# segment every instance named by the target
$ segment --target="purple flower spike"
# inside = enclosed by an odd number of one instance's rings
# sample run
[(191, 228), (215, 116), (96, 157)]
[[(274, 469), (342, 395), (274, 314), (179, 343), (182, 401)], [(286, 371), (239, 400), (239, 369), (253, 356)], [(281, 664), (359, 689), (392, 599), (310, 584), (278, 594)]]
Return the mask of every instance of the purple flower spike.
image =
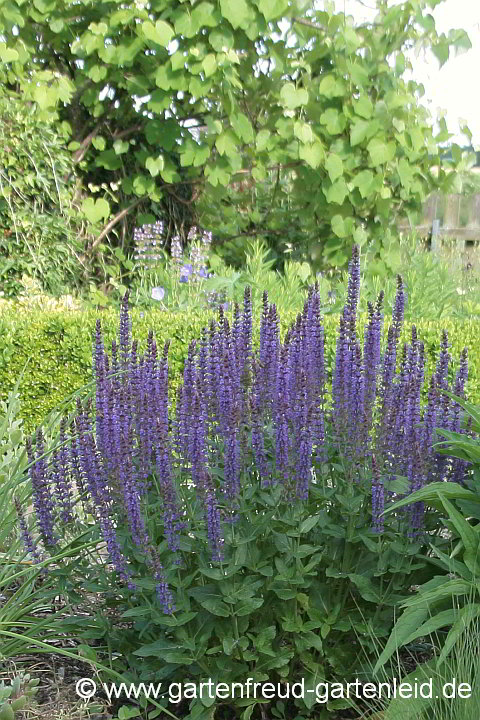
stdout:
[(39, 428), (36, 435), (36, 446), (34, 455), (31, 441), (28, 437), (26, 444), (27, 455), (29, 463), (33, 463), (29, 469), (29, 473), (32, 486), (34, 505), (41, 533), (45, 543), (51, 545), (55, 545), (57, 541), (54, 532), (54, 505), (52, 491), (47, 472), (46, 460), (43, 456), (45, 452), (43, 433)]

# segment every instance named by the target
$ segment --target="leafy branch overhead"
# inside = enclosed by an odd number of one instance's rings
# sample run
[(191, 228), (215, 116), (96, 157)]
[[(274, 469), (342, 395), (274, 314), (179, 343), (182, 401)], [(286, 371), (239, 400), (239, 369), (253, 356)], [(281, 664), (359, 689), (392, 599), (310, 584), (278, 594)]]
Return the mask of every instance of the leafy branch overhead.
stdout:
[[(198, 207), (204, 226), (219, 227), (226, 236), (253, 226), (278, 232), (283, 191), (274, 195), (268, 168), (298, 165), (290, 175), (289, 226), (294, 217), (301, 218), (302, 230), (313, 242), (322, 239), (322, 260), (339, 266), (346, 261), (352, 241), (363, 244), (370, 235), (381, 258), (382, 236), (388, 243), (393, 214), (417, 209), (432, 186), (452, 185), (453, 177), (442, 170), (434, 177), (429, 168), (440, 163), (438, 145), (449, 138), (444, 120), (435, 137), (426, 112), (418, 103), (421, 88), (403, 77), (410, 66), (405, 49), (431, 47), (441, 64), (447, 60), (451, 49), (464, 50), (471, 46), (464, 30), (438, 36), (430, 11), (439, 0), (409, 0), (392, 8), (379, 1), (376, 22), (355, 27), (352, 19), (334, 11), (328, 3), (323, 11), (314, 10), (310, 0), (230, 0), (186, 2), (152, 0), (125, 5), (49, 0), (12, 0), (0, 7), (0, 81), (36, 105), (39, 119), (54, 118), (70, 137), (70, 148), (86, 184), (119, 183), (116, 195), (87, 199), (84, 210), (92, 229), (104, 237), (125, 215), (125, 208), (150, 210), (165, 197), (170, 185), (198, 184), (202, 192)], [(271, 201), (258, 211), (241, 215), (232, 208), (232, 180), (247, 170), (259, 192), (268, 187)], [(282, 37), (281, 20), (290, 20), (290, 29)], [(142, 98), (141, 108), (133, 101)]]

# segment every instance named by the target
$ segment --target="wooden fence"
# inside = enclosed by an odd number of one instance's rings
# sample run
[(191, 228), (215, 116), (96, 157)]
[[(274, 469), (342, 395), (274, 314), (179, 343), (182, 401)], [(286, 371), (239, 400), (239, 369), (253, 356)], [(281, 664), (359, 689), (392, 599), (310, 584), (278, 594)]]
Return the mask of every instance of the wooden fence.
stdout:
[(421, 237), (431, 237), (431, 249), (435, 252), (443, 238), (449, 238), (456, 239), (458, 251), (464, 252), (466, 242), (480, 242), (480, 193), (469, 196), (465, 196), (458, 194), (443, 195), (439, 194), (431, 194), (423, 206), (423, 216), (420, 224), (412, 228), (407, 221), (403, 220), (397, 224), (398, 229), (404, 231), (414, 229)]

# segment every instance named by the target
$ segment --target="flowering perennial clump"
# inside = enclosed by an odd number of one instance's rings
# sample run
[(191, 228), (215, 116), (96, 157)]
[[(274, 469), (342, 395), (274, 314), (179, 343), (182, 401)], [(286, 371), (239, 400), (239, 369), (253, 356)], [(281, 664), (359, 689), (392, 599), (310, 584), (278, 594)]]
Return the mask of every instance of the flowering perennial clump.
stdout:
[(161, 220), (153, 224), (145, 224), (140, 227), (135, 227), (134, 232), (135, 253), (134, 258), (141, 266), (147, 268), (161, 260), (163, 256), (160, 251), (165, 242), (165, 223)]
[[(136, 587), (131, 565), (119, 538), (119, 528), (127, 527), (136, 552), (142, 552), (155, 580), (158, 597), (166, 614), (174, 610), (174, 602), (158, 552), (148, 530), (149, 508), (155, 507), (155, 524), (162, 523), (164, 539), (176, 563), (181, 563), (181, 541), (201, 524), (214, 563), (223, 560), (227, 554), (225, 524), (237, 521), (242, 494), (257, 486), (267, 492), (274, 485), (287, 503), (305, 502), (316, 479), (315, 468), (332, 460), (336, 452), (351, 462), (353, 484), (359, 479), (361, 469), (370, 468), (372, 529), (379, 534), (384, 531), (383, 512), (388, 495), (388, 479), (400, 476), (407, 478), (409, 493), (436, 479), (462, 482), (469, 467), (465, 461), (436, 454), (432, 446), (434, 427), (461, 432), (460, 406), (439, 391), (448, 387), (448, 336), (444, 333), (436, 370), (429, 383), (428, 401), (422, 414), (420, 404), (425, 368), (425, 349), (412, 326), (411, 343), (404, 345), (399, 362), (397, 346), (404, 318), (405, 290), (400, 276), (385, 352), (381, 353), (383, 292), (370, 308), (362, 346), (357, 333), (357, 310), (360, 287), (360, 258), (355, 246), (350, 264), (347, 299), (340, 319), (331, 397), (327, 399), (327, 377), (324, 355), (324, 334), (318, 285), (311, 287), (303, 309), (281, 343), (277, 309), (263, 293), (259, 351), (253, 353), (251, 291), (246, 288), (242, 308), (236, 304), (230, 320), (220, 306), (218, 319), (205, 328), (199, 341), (191, 341), (177, 398), (175, 417), (169, 417), (168, 392), (168, 343), (160, 350), (150, 332), (145, 353), (140, 355), (136, 341), (132, 342), (127, 293), (121, 306), (119, 338), (112, 343), (110, 357), (105, 349), (99, 320), (96, 325), (94, 359), (96, 387), (95, 411), (79, 402), (75, 418), (68, 430), (62, 423), (60, 448), (46, 459), (42, 432), (27, 447), (38, 526), (46, 548), (57, 545), (61, 523), (68, 523), (74, 515), (73, 495), (79, 496), (99, 525), (114, 569), (130, 588)], [(411, 505), (408, 519), (410, 535), (417, 536), (423, 528), (423, 505)], [(468, 368), (465, 348), (452, 390), (463, 397)], [(24, 528), (27, 545), (36, 559), (41, 556)]]

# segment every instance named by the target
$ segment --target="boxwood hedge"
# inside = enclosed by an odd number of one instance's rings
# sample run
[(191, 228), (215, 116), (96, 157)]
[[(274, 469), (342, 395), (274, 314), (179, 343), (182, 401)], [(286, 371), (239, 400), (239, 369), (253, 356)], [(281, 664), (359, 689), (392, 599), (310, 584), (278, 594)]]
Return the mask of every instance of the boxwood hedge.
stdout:
[[(25, 430), (31, 431), (44, 420), (46, 415), (64, 401), (66, 397), (92, 380), (92, 341), (96, 318), (100, 317), (106, 342), (110, 343), (118, 330), (118, 314), (115, 310), (93, 311), (37, 311), (8, 309), (0, 312), (0, 398), (5, 400), (28, 359), (29, 361), (20, 389)], [(170, 338), (170, 399), (174, 406), (176, 388), (182, 380), (183, 367), (189, 343), (194, 338), (200, 338), (202, 329), (216, 315), (212, 312), (192, 310), (180, 313), (150, 310), (144, 312), (132, 310), (132, 335), (138, 339), (140, 348), (144, 348), (148, 330), (153, 328), (159, 347)], [(428, 388), (428, 380), (435, 363), (443, 329), (447, 330), (451, 345), (450, 352), (454, 361), (449, 373), (452, 379), (462, 348), (467, 345), (469, 351), (469, 381), (467, 387), (467, 397), (474, 403), (480, 402), (480, 346), (478, 342), (480, 323), (472, 319), (464, 321), (448, 319), (438, 323), (419, 319), (416, 325), (419, 337), (425, 344), (427, 362), (425, 392)], [(330, 380), (334, 360), (338, 315), (325, 315), (325, 352), (328, 375)], [(296, 317), (294, 312), (281, 313), (281, 336)], [(260, 309), (254, 310), (254, 334), (258, 344)], [(410, 340), (411, 331), (408, 325), (403, 330), (401, 343)], [(367, 316), (359, 316), (359, 331), (362, 336)], [(389, 317), (382, 337), (385, 341)]]

